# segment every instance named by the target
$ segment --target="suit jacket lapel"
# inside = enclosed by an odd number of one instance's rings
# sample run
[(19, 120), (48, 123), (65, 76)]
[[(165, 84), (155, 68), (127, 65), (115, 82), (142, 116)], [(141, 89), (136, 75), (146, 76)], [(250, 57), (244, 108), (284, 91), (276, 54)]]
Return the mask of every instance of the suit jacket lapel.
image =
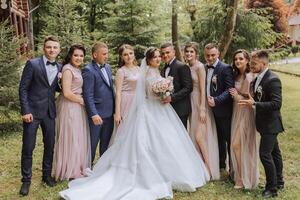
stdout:
[(111, 87), (112, 89), (113, 84), (111, 71), (110, 70), (107, 65), (105, 65), (105, 69), (107, 73), (109, 81), (109, 87)]
[(261, 80), (258, 86), (256, 91), (255, 92), (255, 96), (256, 96), (258, 101), (261, 101), (264, 91), (262, 90), (264, 85), (265, 80), (269, 77), (270, 73), (270, 70), (268, 69)]
[(107, 81), (104, 76), (102, 72), (97, 63), (93, 62), (93, 65), (95, 69), (99, 74), (100, 76), (103, 80), (105, 84), (109, 87), (111, 86), (107, 83)]
[(171, 64), (169, 66), (170, 70), (168, 74), (168, 76), (172, 76), (173, 78), (174, 68), (177, 63), (177, 59), (175, 58)]
[(49, 85), (50, 87), (49, 83), (46, 70), (46, 67), (44, 63), (43, 57), (41, 57), (39, 63), (40, 61), (40, 65), (39, 65), (42, 72), (44, 78), (48, 86)]

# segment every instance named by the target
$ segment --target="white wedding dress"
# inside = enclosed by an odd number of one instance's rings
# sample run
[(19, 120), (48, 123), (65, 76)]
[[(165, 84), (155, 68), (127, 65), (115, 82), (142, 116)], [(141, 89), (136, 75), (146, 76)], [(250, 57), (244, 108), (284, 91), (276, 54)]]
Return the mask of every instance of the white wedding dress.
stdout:
[(209, 175), (203, 162), (195, 148), (184, 126), (170, 104), (163, 105), (151, 91), (151, 84), (161, 78), (158, 69), (147, 67), (143, 59), (140, 78), (137, 83), (136, 96), (126, 119), (117, 130), (122, 132), (109, 149), (103, 154), (94, 167), (88, 177), (78, 179), (74, 180), (69, 183), (69, 188), (59, 193), (64, 199), (77, 200), (149, 200), (164, 198), (173, 198), (173, 194), (172, 189), (182, 191), (193, 192), (199, 187), (203, 186), (209, 179)]

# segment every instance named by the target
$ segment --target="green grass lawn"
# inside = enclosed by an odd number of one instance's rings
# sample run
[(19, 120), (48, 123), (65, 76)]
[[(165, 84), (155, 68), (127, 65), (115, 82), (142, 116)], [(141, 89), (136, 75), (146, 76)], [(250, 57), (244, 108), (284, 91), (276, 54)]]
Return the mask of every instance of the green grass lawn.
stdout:
[[(283, 74), (279, 74), (283, 84), (283, 106), (282, 111), (284, 123), (286, 131), (279, 136), (279, 140), (284, 162), (284, 176), (286, 183), (285, 189), (279, 193), (278, 199), (284, 199), (289, 200), (300, 199), (300, 113), (300, 106), (299, 102), (300, 96), (300, 78)], [(5, 199), (12, 200), (21, 198), (18, 194), (21, 183), (20, 170), (21, 132), (9, 132), (0, 135), (0, 200)], [(262, 199), (260, 195), (263, 189), (264, 183), (264, 173), (260, 164), (260, 184), (258, 188), (252, 191), (234, 190), (232, 184), (226, 181), (215, 181), (207, 184), (194, 193), (175, 193), (174, 200), (215, 200), (220, 199), (224, 200), (235, 199)], [(21, 199), (39, 200), (42, 199), (59, 199), (58, 192), (63, 189), (67, 188), (67, 181), (63, 182), (52, 188), (46, 187), (41, 181), (41, 164), (43, 148), (41, 135), (39, 132), (38, 139), (34, 153), (33, 168), (33, 177), (31, 186), (29, 196)]]

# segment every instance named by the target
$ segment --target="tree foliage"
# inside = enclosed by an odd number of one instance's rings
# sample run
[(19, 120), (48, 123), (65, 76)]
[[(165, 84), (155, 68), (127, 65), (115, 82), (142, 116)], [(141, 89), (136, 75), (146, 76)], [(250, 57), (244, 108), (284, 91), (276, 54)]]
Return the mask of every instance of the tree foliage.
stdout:
[(295, 1), (291, 9), (290, 14), (291, 15), (295, 15), (300, 14), (300, 0), (295, 0)]
[(273, 25), (273, 30), (277, 32), (278, 33), (287, 33), (288, 29), (288, 20), (287, 22), (288, 9), (286, 3), (282, 0), (267, 0), (269, 1), (263, 0), (248, 0), (246, 6), (249, 9), (264, 9), (268, 12), (266, 13), (261, 12), (258, 14), (264, 14), (264, 16), (271, 16), (271, 21)]
[(17, 90), (18, 86), (18, 82), (20, 74), (20, 69), (21, 57), (19, 52), (20, 46), (24, 40), (18, 37), (14, 36), (13, 28), (9, 26), (7, 21), (3, 22), (0, 22), (0, 102), (0, 106), (3, 106), (7, 108), (18, 108), (18, 94)]
[(157, 44), (157, 33), (159, 30), (156, 24), (156, 19), (154, 15), (153, 17), (154, 7), (148, 1), (144, 0), (121, 0), (116, 3), (110, 3), (109, 7), (111, 11), (110, 17), (105, 19), (104, 25), (105, 39), (108, 43), (112, 50), (116, 50), (120, 46), (125, 43), (135, 46), (135, 51), (137, 58), (141, 58), (144, 56), (144, 52), (147, 47)]
[[(38, 40), (43, 41), (44, 37), (48, 35), (53, 35), (58, 36), (61, 44), (62, 51), (60, 55), (63, 58), (66, 54), (69, 47), (74, 43), (78, 43), (89, 44), (89, 33), (87, 30), (87, 24), (82, 16), (84, 15), (84, 7), (82, 3), (76, 0), (44, 0), (41, 5), (43, 12), (41, 12), (41, 24), (43, 24), (41, 33)], [(42, 42), (40, 42), (41, 47)]]
[[(238, 11), (236, 25), (233, 36), (233, 39), (228, 49), (225, 59), (231, 62), (231, 56), (236, 49), (241, 48), (251, 50), (258, 48), (264, 48), (269, 47), (274, 44), (278, 35), (272, 29), (272, 24), (268, 17), (262, 16), (250, 10), (239, 8)], [(194, 25), (194, 40), (198, 42), (201, 48), (210, 42), (220, 43), (219, 42), (222, 34), (224, 30), (224, 24), (226, 16), (226, 11), (224, 8), (224, 6), (220, 0), (214, 0), (204, 5), (198, 10), (197, 19)], [(200, 51), (203, 51), (203, 47)]]

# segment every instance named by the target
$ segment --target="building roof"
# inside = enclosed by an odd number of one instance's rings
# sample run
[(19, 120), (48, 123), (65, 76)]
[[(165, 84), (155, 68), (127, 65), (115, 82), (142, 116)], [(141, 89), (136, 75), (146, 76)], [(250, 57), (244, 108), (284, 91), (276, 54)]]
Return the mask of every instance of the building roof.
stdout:
[(289, 26), (298, 25), (300, 25), (300, 15), (299, 14), (297, 15), (291, 16), (288, 21)]

